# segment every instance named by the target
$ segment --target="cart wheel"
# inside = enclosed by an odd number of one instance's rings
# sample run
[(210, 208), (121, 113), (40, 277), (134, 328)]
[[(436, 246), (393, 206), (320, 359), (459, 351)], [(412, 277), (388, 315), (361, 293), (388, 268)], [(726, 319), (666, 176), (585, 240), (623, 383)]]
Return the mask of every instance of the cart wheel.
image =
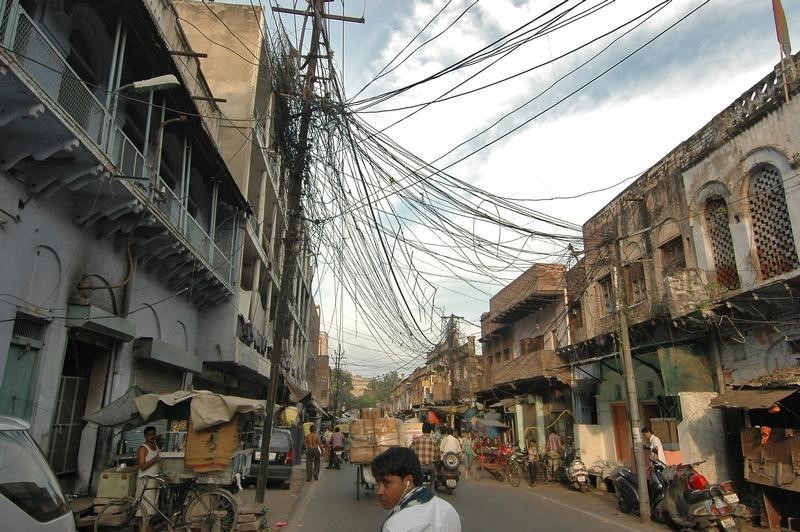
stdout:
[[(123, 530), (137, 532), (144, 529), (145, 514), (143, 505), (139, 504), (132, 498), (125, 498), (121, 499), (113, 499), (105, 505), (98, 515), (94, 523), (94, 532), (117, 530)], [(141, 515), (137, 516), (137, 509)]]
[(356, 501), (360, 500), (360, 491), (361, 485), (363, 481), (362, 472), (362, 465), (358, 463), (356, 470)]
[(200, 493), (191, 499), (185, 508), (183, 516), (183, 521), (190, 530), (199, 530), (203, 532), (232, 532), (236, 527), (238, 519), (238, 506), (230, 493), (225, 490), (217, 488), (207, 492)]

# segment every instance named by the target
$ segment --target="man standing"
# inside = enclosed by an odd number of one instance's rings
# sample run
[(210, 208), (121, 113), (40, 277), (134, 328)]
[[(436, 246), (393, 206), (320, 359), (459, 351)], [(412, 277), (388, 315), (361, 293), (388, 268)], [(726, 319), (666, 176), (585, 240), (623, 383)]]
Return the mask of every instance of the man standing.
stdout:
[(307, 481), (310, 482), (313, 475), (314, 480), (318, 480), (320, 467), (321, 453), (320, 441), (319, 436), (316, 432), (316, 427), (312, 424), (309, 428), (309, 434), (305, 435)]
[(558, 433), (555, 428), (553, 428), (547, 438), (546, 447), (548, 451), (554, 451), (558, 454), (561, 450), (563, 445), (563, 441), (561, 437)]
[[(422, 485), (422, 472), (420, 462), (415, 452), (408, 448), (393, 447), (375, 457), (371, 465), (371, 471), (376, 480), (379, 499), (384, 508), (391, 511), (380, 528), (381, 532), (461, 532), (460, 516), (449, 503), (435, 496)], [(433, 441), (428, 427), (427, 437)], [(416, 439), (423, 438), (424, 434)]]
[(423, 434), (414, 439), (410, 447), (416, 454), (423, 470), (428, 470), (433, 471), (435, 468), (435, 462), (440, 459), (440, 451), (437, 443), (431, 435), (432, 427), (430, 423), (423, 423), (422, 430)]
[(649, 426), (645, 426), (642, 430), (644, 437), (648, 440), (651, 456), (656, 458), (663, 463), (666, 464), (666, 459), (665, 454), (661, 440), (654, 434)]

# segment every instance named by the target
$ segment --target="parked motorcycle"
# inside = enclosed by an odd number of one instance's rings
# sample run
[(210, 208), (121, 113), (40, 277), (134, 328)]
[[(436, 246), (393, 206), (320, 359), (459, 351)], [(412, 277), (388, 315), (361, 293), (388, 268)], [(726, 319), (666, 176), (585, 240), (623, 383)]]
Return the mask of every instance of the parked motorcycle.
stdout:
[(590, 487), (588, 468), (580, 457), (579, 448), (565, 448), (562, 463), (565, 470), (565, 478), (573, 488), (582, 492), (588, 491)]
[(701, 530), (719, 528), (725, 530), (733, 530), (737, 529), (736, 516), (739, 511), (739, 498), (731, 481), (727, 481), (719, 484), (710, 484), (706, 477), (694, 468), (705, 461), (700, 461), (689, 464), (681, 464), (676, 467), (675, 482), (684, 491), (684, 498), (691, 506), (690, 511), (693, 517), (698, 523)]
[[(721, 488), (708, 488), (696, 490), (689, 488), (687, 483), (688, 477), (676, 476), (677, 467), (669, 466), (655, 459), (651, 459), (653, 472), (648, 480), (648, 490), (650, 498), (651, 514), (656, 521), (682, 528), (734, 531), (738, 529), (734, 514), (735, 508), (725, 501)], [(620, 467), (611, 476), (620, 510), (625, 513), (639, 511), (638, 479), (628, 467)]]
[(436, 464), (435, 478), (433, 481), (433, 488), (443, 487), (449, 495), (457, 486), (460, 479), (460, 473), (459, 469), (461, 460), (458, 454), (453, 452), (446, 452)]

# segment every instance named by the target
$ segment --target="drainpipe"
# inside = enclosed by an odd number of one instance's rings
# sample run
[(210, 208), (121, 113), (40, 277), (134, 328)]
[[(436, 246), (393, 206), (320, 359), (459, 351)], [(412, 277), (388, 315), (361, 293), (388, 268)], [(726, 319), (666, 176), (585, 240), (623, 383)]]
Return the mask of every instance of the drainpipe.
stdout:
[(719, 337), (717, 331), (713, 331), (710, 335), (709, 347), (715, 374), (716, 387), (719, 394), (722, 394), (726, 391), (719, 344)]

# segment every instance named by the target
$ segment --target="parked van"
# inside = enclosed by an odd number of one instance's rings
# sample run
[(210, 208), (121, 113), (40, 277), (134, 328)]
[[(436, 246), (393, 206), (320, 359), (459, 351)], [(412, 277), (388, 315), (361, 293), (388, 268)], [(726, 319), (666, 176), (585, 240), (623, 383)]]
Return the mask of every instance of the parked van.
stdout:
[(0, 515), (6, 526), (12, 526), (15, 532), (72, 532), (76, 530), (74, 518), (55, 476), (37, 445), (28, 432), (29, 426), (26, 422), (15, 418), (0, 416)]

